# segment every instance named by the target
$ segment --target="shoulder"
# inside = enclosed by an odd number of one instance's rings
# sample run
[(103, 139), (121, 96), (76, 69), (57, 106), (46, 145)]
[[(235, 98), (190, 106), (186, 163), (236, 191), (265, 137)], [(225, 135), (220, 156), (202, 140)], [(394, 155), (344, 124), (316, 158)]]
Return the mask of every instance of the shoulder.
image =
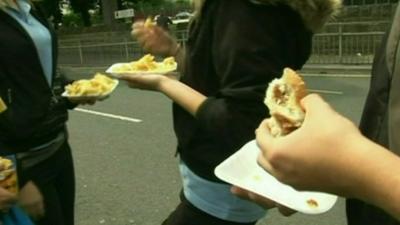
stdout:
[(339, 12), (342, 6), (342, 0), (247, 0), (254, 4), (259, 5), (284, 5), (288, 6), (293, 10), (300, 15), (303, 22), (307, 28), (313, 32), (320, 30), (325, 23), (336, 16)]

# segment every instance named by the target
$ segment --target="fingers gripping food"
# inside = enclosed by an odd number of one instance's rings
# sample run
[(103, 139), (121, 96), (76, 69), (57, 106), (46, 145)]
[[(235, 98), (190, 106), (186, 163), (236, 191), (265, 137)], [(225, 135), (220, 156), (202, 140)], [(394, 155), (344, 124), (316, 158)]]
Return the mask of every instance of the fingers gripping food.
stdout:
[(0, 185), (3, 189), (4, 188), (13, 193), (17, 193), (18, 192), (18, 188), (17, 177), (16, 171), (11, 160), (6, 158), (0, 157)]
[(98, 73), (93, 77), (95, 78), (88, 80), (84, 80), (86, 79), (76, 81), (71, 84), (67, 85), (65, 88), (69, 96), (82, 96), (101, 95), (106, 93), (112, 89), (115, 83), (116, 82), (112, 79), (104, 75)]
[(271, 134), (275, 137), (283, 136), (291, 132), (301, 126), (305, 116), (304, 111), (300, 104), (301, 99), (306, 96), (307, 92), (305, 83), (301, 77), (294, 71), (288, 68), (285, 68), (282, 77), (279, 79), (274, 79), (269, 85), (266, 92), (266, 96), (264, 102), (269, 109), (271, 117), (268, 121), (268, 125), (270, 129)]

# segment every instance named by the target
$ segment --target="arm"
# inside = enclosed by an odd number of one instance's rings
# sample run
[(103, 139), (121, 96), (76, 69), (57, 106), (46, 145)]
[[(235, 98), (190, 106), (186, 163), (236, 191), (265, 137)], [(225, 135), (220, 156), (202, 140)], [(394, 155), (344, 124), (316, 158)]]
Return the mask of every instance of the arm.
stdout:
[[(199, 120), (199, 124), (209, 133), (221, 142), (228, 149), (232, 151), (236, 150), (247, 141), (254, 138), (254, 130), (262, 119), (266, 117), (267, 111), (263, 101), (266, 85), (271, 79), (280, 74), (284, 66), (290, 63), (287, 52), (292, 52), (293, 48), (285, 48), (287, 41), (295, 40), (294, 38), (282, 39), (287, 34), (280, 31), (281, 24), (271, 23), (274, 17), (279, 16), (281, 12), (275, 12), (275, 8), (264, 8), (269, 11), (259, 10), (255, 16), (247, 11), (240, 14), (240, 16), (224, 15), (220, 22), (215, 22), (213, 30), (218, 30), (209, 39), (213, 45), (206, 51), (213, 51), (209, 54), (216, 74), (201, 74), (203, 67), (200, 61), (190, 69), (195, 72), (196, 77), (204, 77), (203, 83), (208, 83), (219, 87), (216, 92), (202, 98), (189, 112)], [(155, 76), (142, 76), (133, 78), (127, 78), (133, 87), (160, 91), (160, 81), (154, 81)], [(195, 102), (185, 96), (178, 96), (184, 93), (181, 88), (169, 89), (164, 86), (163, 92), (168, 96), (172, 96), (173, 101), (186, 99), (191, 105)], [(142, 37), (147, 41), (146, 34), (140, 34), (140, 24), (135, 23), (133, 32), (140, 42)], [(205, 57), (194, 57), (190, 60), (206, 61)], [(185, 86), (185, 91), (198, 92)], [(176, 102), (187, 109), (183, 101)], [(230, 21), (231, 26), (226, 26), (225, 21)], [(241, 9), (229, 13), (234, 14)], [(258, 28), (263, 25), (263, 29)]]
[[(206, 96), (182, 83), (177, 81), (173, 81), (157, 75), (129, 77), (123, 78), (129, 81), (132, 87), (160, 91), (169, 97), (199, 119), (206, 129), (223, 141), (229, 141), (233, 139), (235, 147), (228, 146), (228, 148), (236, 149), (247, 140), (254, 136), (254, 130), (257, 126), (261, 118), (265, 117), (266, 110), (262, 100), (267, 82), (270, 78), (268, 74), (273, 71), (278, 71), (279, 63), (275, 63), (277, 55), (268, 52), (276, 52), (278, 47), (274, 47), (276, 43), (265, 44), (265, 36), (269, 35), (269, 31), (260, 31), (264, 36), (250, 34), (244, 35), (238, 35), (241, 31), (241, 27), (237, 27), (229, 34), (216, 36), (213, 42), (217, 42), (213, 55), (216, 56), (213, 63), (216, 65), (217, 73), (214, 80), (220, 80), (221, 86), (220, 90), (215, 95), (219, 97)], [(239, 36), (237, 40), (243, 42), (238, 46), (236, 40), (227, 40), (233, 36)], [(134, 24), (134, 33), (139, 34), (137, 28), (138, 24)], [(237, 123), (240, 121), (248, 121), (245, 125)], [(253, 48), (249, 49), (247, 44), (252, 44)], [(229, 46), (222, 46), (228, 41), (229, 41)], [(202, 68), (196, 68), (197, 71), (202, 71)], [(139, 41), (141, 36), (137, 35)], [(236, 141), (238, 137), (241, 141)], [(241, 135), (245, 132), (246, 136)], [(211, 76), (207, 74), (203, 76)], [(252, 117), (255, 114), (259, 114)]]
[(65, 72), (63, 69), (57, 68), (56, 74), (54, 80), (53, 88), (53, 92), (65, 106), (68, 109), (72, 109), (76, 107), (79, 103), (80, 102), (73, 102), (71, 101), (67, 98), (61, 97), (62, 92), (66, 91), (65, 90), (65, 86), (73, 82), (75, 80), (70, 79), (67, 77)]
[(28, 214), (30, 216), (35, 219), (38, 219), (44, 216), (45, 212), (44, 202), (42, 194), (39, 189), (33, 181), (28, 181), (20, 190), (19, 196), (18, 203)]
[(140, 21), (133, 24), (131, 33), (133, 37), (137, 39), (138, 43), (141, 45), (144, 50), (152, 54), (160, 55), (164, 57), (174, 56), (176, 61), (177, 61), (178, 65), (183, 65), (185, 53), (185, 49), (178, 43), (176, 39), (167, 32), (161, 28), (157, 26), (150, 26), (148, 27), (144, 26), (144, 22)]
[(160, 85), (160, 91), (163, 93), (187, 111), (192, 115), (195, 116), (199, 108), (203, 103), (206, 99), (206, 96), (193, 89), (186, 85), (176, 80), (172, 79), (168, 79)]
[(381, 146), (374, 143), (363, 136), (352, 122), (337, 113), (317, 95), (309, 95), (302, 102), (306, 112), (306, 117), (302, 127), (287, 136), (275, 139), (270, 136), (265, 120), (257, 130), (257, 142), (262, 151), (259, 160), (260, 164), (280, 180), (299, 189), (321, 191), (333, 193), (348, 197), (355, 197), (379, 206), (400, 219), (400, 174), (400, 158)]
[(164, 57), (168, 57), (173, 56), (178, 65), (178, 71), (183, 73), (183, 69), (185, 58), (185, 49), (184, 45), (177, 42), (176, 38), (172, 37), (170, 33), (161, 28), (157, 26), (150, 26), (148, 27), (144, 26), (144, 22), (140, 21), (133, 24), (131, 33), (133, 37), (137, 39), (138, 43), (141, 45), (144, 50), (152, 54), (160, 55)]
[(121, 78), (126, 80), (131, 87), (135, 88), (151, 90), (158, 91), (164, 94), (191, 114), (195, 116), (200, 106), (206, 100), (206, 96), (195, 90), (183, 83), (175, 79), (166, 76), (160, 75), (148, 75), (132, 76), (126, 76)]
[(364, 148), (368, 153), (362, 158), (364, 165), (358, 170), (362, 180), (359, 185), (352, 190), (354, 196), (367, 202), (369, 202), (383, 209), (392, 215), (400, 221), (400, 158), (383, 147), (366, 139), (362, 140), (359, 140), (359, 144), (356, 148)]
[(1, 187), (0, 188), (0, 212), (6, 212), (15, 204), (17, 200), (17, 196), (16, 195)]
[[(221, 19), (216, 21), (213, 30), (217, 30), (212, 37), (212, 58), (216, 73), (215, 80), (218, 80), (218, 91), (207, 98), (200, 108), (197, 117), (202, 128), (220, 141), (222, 145), (232, 153), (238, 149), (245, 143), (254, 138), (254, 131), (262, 119), (267, 116), (267, 110), (263, 102), (266, 87), (269, 82), (280, 74), (284, 66), (289, 63), (285, 53), (289, 50), (285, 47), (286, 42), (281, 37), (287, 35), (279, 30), (281, 23), (275, 17), (282, 11), (274, 12), (275, 8), (264, 8), (257, 11), (251, 11), (245, 3), (238, 6), (247, 7), (241, 10), (230, 8), (229, 3), (220, 8)], [(229, 20), (229, 26), (225, 23)], [(194, 68), (199, 70), (200, 66)], [(271, 23), (272, 20), (277, 22)]]

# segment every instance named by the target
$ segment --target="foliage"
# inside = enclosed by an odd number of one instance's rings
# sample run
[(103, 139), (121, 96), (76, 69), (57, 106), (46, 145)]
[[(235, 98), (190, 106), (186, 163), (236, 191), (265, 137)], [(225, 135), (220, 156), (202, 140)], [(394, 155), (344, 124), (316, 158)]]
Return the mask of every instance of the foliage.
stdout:
[[(48, 17), (53, 19), (53, 20), (56, 25), (62, 22), (63, 26), (73, 27), (78, 26), (91, 26), (92, 23), (99, 23), (102, 19), (102, 14), (101, 1), (116, 1), (114, 0), (44, 0), (39, 4), (41, 4)], [(118, 9), (134, 8), (138, 14), (147, 14), (154, 15), (159, 13), (170, 14), (174, 14), (178, 11), (189, 8), (189, 0), (117, 0)], [(68, 3), (73, 13), (64, 15), (61, 13), (60, 6), (61, 3)]]
[(79, 13), (80, 13), (81, 17), (82, 17), (83, 23), (86, 26), (91, 26), (91, 20), (89, 12), (90, 9), (94, 9), (98, 4), (99, 3), (98, 0), (69, 0), (72, 8), (74, 12)]
[(63, 16), (63, 27), (82, 27), (83, 25), (81, 16), (78, 14), (73, 12)]

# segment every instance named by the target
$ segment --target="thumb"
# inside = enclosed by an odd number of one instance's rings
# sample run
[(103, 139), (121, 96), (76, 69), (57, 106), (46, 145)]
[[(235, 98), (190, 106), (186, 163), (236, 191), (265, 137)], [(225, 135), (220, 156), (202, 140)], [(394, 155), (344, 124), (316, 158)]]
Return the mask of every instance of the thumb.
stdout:
[(260, 149), (260, 153), (258, 156), (257, 161), (259, 165), (272, 174), (274, 174), (274, 171), (272, 166), (269, 162), (268, 160), (270, 155), (273, 150), (273, 145), (276, 140), (275, 139), (270, 133), (269, 122), (270, 119), (266, 119), (261, 123), (256, 131), (256, 138), (257, 144)]
[(265, 157), (267, 158), (268, 154), (268, 150), (272, 148), (273, 139), (274, 139), (270, 132), (270, 130), (269, 123), (270, 119), (264, 119), (266, 120), (262, 121), (258, 128), (256, 130), (256, 140), (257, 144), (261, 151), (261, 154)]
[(316, 94), (310, 94), (308, 95), (302, 99), (300, 103), (306, 114), (305, 116), (306, 118), (305, 119), (306, 121), (308, 117), (314, 117), (316, 113), (325, 115), (327, 111), (328, 110), (332, 110), (330, 106), (320, 95)]

